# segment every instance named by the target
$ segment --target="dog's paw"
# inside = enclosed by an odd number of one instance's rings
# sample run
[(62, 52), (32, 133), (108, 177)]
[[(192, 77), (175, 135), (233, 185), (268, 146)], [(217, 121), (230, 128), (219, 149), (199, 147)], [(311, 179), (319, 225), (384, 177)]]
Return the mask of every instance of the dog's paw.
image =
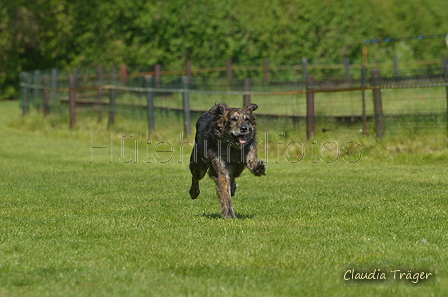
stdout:
[(190, 196), (192, 199), (196, 199), (199, 195), (200, 194), (200, 190), (197, 188), (192, 187), (189, 192)]
[(265, 165), (263, 160), (260, 160), (254, 164), (254, 168), (250, 171), (256, 176), (260, 176), (265, 175)]

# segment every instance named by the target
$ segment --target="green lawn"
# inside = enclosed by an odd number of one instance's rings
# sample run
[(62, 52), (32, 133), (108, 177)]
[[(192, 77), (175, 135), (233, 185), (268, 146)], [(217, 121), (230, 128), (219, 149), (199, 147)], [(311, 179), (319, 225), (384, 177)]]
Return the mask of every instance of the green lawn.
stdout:
[[(207, 178), (201, 182), (202, 191), (197, 200), (190, 200), (188, 193), (190, 178), (187, 161), (191, 146), (186, 144), (182, 153), (179, 135), (182, 126), (147, 136), (128, 131), (125, 137), (116, 130), (95, 129), (94, 125), (72, 130), (52, 127), (32, 115), (21, 118), (17, 102), (0, 102), (0, 206), (0, 296), (448, 296), (448, 200), (448, 171), (446, 159), (440, 158), (415, 159), (413, 154), (393, 160), (386, 155), (378, 157), (377, 149), (361, 145), (358, 149), (363, 155), (357, 163), (347, 163), (355, 156), (341, 157), (331, 163), (305, 158), (295, 164), (270, 151), (266, 177), (253, 177), (247, 171), (237, 180), (238, 189), (233, 201), (238, 220), (221, 219), (213, 182)], [(384, 271), (387, 280), (344, 281), (352, 268), (357, 272)], [(390, 272), (397, 270), (413, 275), (417, 272), (431, 273), (428, 280), (415, 284)], [(173, 146), (173, 151), (166, 152), (168, 140)], [(193, 141), (189, 135), (184, 141)]]

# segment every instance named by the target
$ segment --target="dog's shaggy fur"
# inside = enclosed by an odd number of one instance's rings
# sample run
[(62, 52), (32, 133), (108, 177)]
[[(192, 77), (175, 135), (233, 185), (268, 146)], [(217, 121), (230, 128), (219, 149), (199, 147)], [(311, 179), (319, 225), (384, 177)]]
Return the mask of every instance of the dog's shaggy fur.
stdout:
[(256, 176), (265, 175), (265, 166), (262, 160), (258, 160), (255, 141), (256, 131), (256, 120), (251, 113), (259, 107), (255, 104), (251, 104), (244, 108), (230, 108), (225, 104), (219, 104), (212, 107), (208, 113), (204, 113), (198, 120), (196, 124), (196, 132), (194, 148), (191, 155), (189, 168), (192, 174), (192, 183), (190, 191), (190, 195), (192, 199), (197, 198), (200, 192), (199, 186), (199, 182), (205, 175), (207, 171), (216, 184), (217, 192), (221, 205), (222, 215), (227, 218), (234, 218), (236, 217), (231, 204), (231, 196), (235, 195), (236, 187), (235, 178), (239, 176), (246, 166)]

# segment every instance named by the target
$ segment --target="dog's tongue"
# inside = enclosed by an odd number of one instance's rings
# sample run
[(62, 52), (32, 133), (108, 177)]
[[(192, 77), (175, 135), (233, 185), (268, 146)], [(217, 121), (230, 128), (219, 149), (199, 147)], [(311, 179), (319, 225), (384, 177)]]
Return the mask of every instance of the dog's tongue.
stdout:
[(245, 144), (247, 142), (247, 138), (246, 140), (245, 136), (240, 136), (239, 135), (238, 140), (240, 144)]

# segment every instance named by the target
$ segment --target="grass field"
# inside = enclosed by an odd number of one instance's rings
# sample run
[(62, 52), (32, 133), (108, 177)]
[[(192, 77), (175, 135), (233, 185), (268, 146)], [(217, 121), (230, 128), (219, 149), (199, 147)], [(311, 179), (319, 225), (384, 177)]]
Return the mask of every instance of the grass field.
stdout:
[[(188, 193), (190, 178), (187, 161), (191, 146), (181, 146), (179, 136), (181, 125), (149, 135), (132, 133), (139, 131), (109, 130), (87, 123), (72, 131), (61, 127), (55, 119), (44, 120), (36, 116), (21, 117), (17, 102), (0, 102), (0, 204), (0, 296), (446, 296), (448, 292), (448, 200), (448, 173), (446, 151), (419, 149), (419, 145), (408, 144), (419, 151), (398, 157), (392, 140), (376, 145), (373, 139), (361, 139), (362, 159), (348, 164), (355, 156), (342, 157), (333, 162), (306, 158), (294, 164), (270, 151), (266, 177), (257, 178), (245, 171), (238, 181), (238, 189), (233, 201), (238, 220), (221, 219), (213, 182), (206, 178), (201, 183), (202, 191), (197, 200), (190, 200)], [(353, 272), (375, 272), (378, 279), (383, 272), (386, 280), (351, 281)], [(418, 272), (428, 273), (428, 280), (410, 279)], [(184, 141), (193, 141), (190, 135)], [(169, 151), (168, 141), (174, 149)]]

